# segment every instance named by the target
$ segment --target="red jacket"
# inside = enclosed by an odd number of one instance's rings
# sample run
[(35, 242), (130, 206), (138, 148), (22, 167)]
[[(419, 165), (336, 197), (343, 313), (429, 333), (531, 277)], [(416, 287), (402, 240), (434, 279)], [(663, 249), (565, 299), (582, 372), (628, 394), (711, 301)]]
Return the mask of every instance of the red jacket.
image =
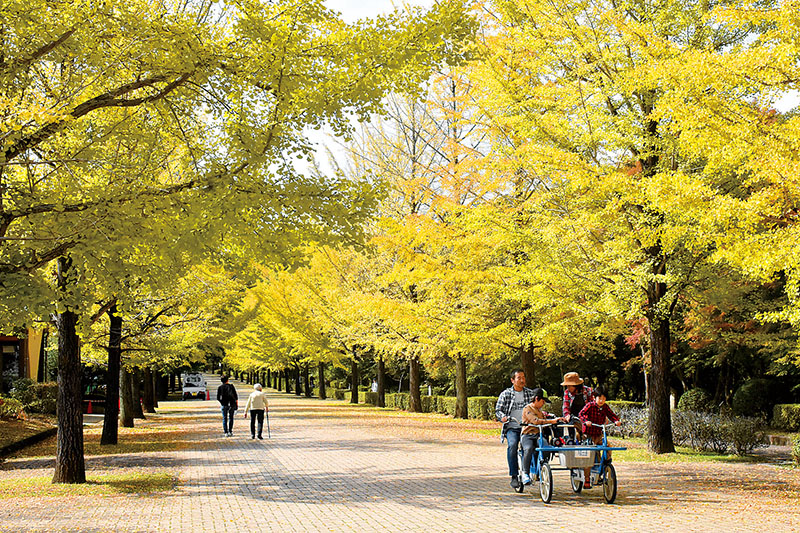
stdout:
[[(580, 420), (584, 422), (583, 429), (584, 434), (595, 437), (602, 435), (602, 428), (598, 427), (606, 422), (606, 417), (613, 422), (617, 422), (619, 418), (610, 408), (606, 402), (602, 407), (599, 407), (595, 401), (592, 401), (584, 406), (579, 415)], [(588, 421), (592, 422), (592, 426), (588, 426), (584, 423)]]

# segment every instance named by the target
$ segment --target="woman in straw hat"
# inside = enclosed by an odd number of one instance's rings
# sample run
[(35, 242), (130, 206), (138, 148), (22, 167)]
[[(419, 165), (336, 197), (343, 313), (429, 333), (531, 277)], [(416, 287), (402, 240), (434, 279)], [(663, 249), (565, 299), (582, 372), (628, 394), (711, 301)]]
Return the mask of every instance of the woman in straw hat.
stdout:
[[(592, 401), (592, 389), (584, 385), (584, 381), (577, 372), (569, 372), (564, 375), (564, 379), (561, 385), (565, 387), (562, 408), (562, 413), (567, 422), (572, 423), (580, 434), (583, 425), (577, 417), (584, 406)], [(570, 436), (574, 438), (574, 432), (570, 430)]]

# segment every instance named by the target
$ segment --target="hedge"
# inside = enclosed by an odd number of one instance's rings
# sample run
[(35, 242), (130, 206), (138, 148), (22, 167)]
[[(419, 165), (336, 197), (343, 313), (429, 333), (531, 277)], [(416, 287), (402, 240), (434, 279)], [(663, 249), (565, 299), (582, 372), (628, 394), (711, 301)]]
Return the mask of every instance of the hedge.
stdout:
[[(495, 420), (495, 407), (498, 397), (488, 396), (468, 397), (468, 417), (472, 419)], [(444, 414), (450, 416), (455, 416), (457, 398), (450, 396), (431, 396), (421, 395), (422, 412)], [(385, 399), (386, 407), (401, 410), (409, 410), (410, 404), (410, 398), (409, 393), (385, 393)], [(615, 412), (619, 409), (642, 408), (642, 402), (623, 401), (608, 401), (609, 405)], [(339, 400), (349, 400), (350, 390), (333, 389), (328, 390), (329, 397)], [(551, 397), (548, 411), (560, 415), (561, 413), (561, 397)], [(361, 395), (365, 404), (377, 405), (378, 392), (366, 391)]]
[(378, 392), (367, 391), (362, 394), (364, 403), (372, 405), (377, 407), (378, 396)]
[(772, 422), (773, 426), (779, 429), (790, 431), (800, 431), (800, 404), (776, 404), (773, 409), (773, 417)]
[(456, 410), (457, 398), (448, 396), (438, 396), (436, 404), (436, 412), (454, 417)]
[(21, 402), (26, 412), (35, 413), (55, 414), (58, 387), (56, 382), (38, 383), (28, 378), (21, 378), (13, 381), (13, 387), (8, 396)]
[(472, 419), (495, 420), (495, 406), (497, 401), (497, 397), (481, 396), (476, 397), (468, 397), (468, 417)]

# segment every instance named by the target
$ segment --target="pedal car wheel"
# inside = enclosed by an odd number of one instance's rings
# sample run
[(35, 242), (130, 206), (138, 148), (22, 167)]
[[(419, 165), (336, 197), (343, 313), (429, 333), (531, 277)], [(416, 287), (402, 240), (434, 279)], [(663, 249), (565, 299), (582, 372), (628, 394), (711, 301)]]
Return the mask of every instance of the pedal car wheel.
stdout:
[(551, 469), (548, 463), (544, 463), (541, 465), (539, 486), (541, 499), (545, 504), (550, 503), (553, 493), (553, 482)]
[(617, 479), (615, 469), (612, 464), (608, 464), (603, 467), (603, 493), (606, 504), (610, 504), (615, 501), (617, 494)]
[(581, 493), (583, 486), (583, 480), (581, 475), (581, 471), (578, 469), (570, 469), (570, 475), (571, 485), (573, 492), (577, 494)]

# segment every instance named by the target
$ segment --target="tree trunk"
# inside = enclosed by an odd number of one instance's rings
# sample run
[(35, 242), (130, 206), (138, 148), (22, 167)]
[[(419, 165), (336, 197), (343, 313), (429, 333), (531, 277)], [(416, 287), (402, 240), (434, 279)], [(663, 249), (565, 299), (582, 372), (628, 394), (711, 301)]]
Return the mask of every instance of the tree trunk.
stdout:
[(467, 380), (466, 365), (466, 357), (456, 357), (456, 393), (457, 395), (455, 413), (455, 418), (468, 418)]
[(307, 362), (303, 368), (303, 376), (305, 391), (305, 397), (310, 398), (313, 392), (310, 385), (309, 367)]
[(377, 396), (377, 407), (385, 407), (385, 364), (382, 355), (379, 355), (378, 363), (377, 368), (377, 379), (378, 385)]
[(295, 395), (299, 397), (302, 393), (302, 387), (301, 380), (300, 369), (299, 365), (295, 365), (293, 372), (295, 384)]
[(146, 413), (155, 413), (155, 392), (153, 382), (153, 373), (151, 368), (145, 367), (142, 372), (143, 376), (143, 408)]
[(351, 395), (350, 404), (358, 404), (359, 400), (359, 391), (358, 391), (360, 379), (358, 365), (358, 361), (354, 356), (351, 361)]
[(421, 398), (419, 389), (420, 385), (420, 367), (418, 358), (416, 356), (410, 360), (409, 367), (409, 383), (410, 403), (409, 407), (411, 412), (422, 412)]
[(120, 394), (121, 337), (122, 333), (122, 317), (117, 312), (116, 302), (107, 311), (110, 321), (107, 376), (106, 381), (107, 386), (103, 428), (101, 439), (101, 445), (116, 445), (118, 441), (118, 434)]
[[(669, 403), (670, 385), (670, 328), (669, 319), (657, 318), (654, 313), (649, 312), (651, 357), (650, 375), (648, 380), (649, 394), (648, 410), (649, 414), (648, 429), (648, 449), (654, 453), (670, 453), (675, 451), (672, 435)], [(651, 310), (656, 310), (655, 303), (651, 300), (649, 304)], [(651, 285), (663, 285), (663, 284), (651, 283)]]
[(292, 393), (292, 389), (290, 379), (289, 370), (285, 369), (283, 371), (286, 393)]
[[(76, 331), (77, 315), (68, 309), (57, 317), (58, 337), (58, 369), (57, 418), (58, 424), (55, 469), (52, 483), (86, 483), (83, 441), (82, 391), (81, 384), (82, 373), (79, 341)], [(67, 283), (67, 273), (71, 264), (71, 260), (61, 257), (58, 261), (58, 282), (61, 290), (65, 290)]]
[(326, 399), (326, 394), (325, 371), (325, 362), (320, 362), (318, 366), (319, 395), (320, 399)]
[(142, 374), (141, 369), (135, 368), (131, 375), (132, 380), (133, 414), (134, 418), (146, 419), (142, 407)]
[(530, 345), (524, 345), (519, 349), (520, 362), (520, 366), (525, 375), (527, 387), (533, 388), (538, 386), (535, 368), (534, 348)]
[(131, 373), (123, 369), (120, 374), (121, 396), (121, 404), (122, 408), (121, 415), (121, 422), (122, 427), (134, 427), (134, 407), (132, 379), (133, 379)]
[(156, 408), (159, 408), (158, 402), (167, 400), (167, 376), (159, 373), (156, 373), (154, 377), (156, 385), (155, 384), (156, 396)]

